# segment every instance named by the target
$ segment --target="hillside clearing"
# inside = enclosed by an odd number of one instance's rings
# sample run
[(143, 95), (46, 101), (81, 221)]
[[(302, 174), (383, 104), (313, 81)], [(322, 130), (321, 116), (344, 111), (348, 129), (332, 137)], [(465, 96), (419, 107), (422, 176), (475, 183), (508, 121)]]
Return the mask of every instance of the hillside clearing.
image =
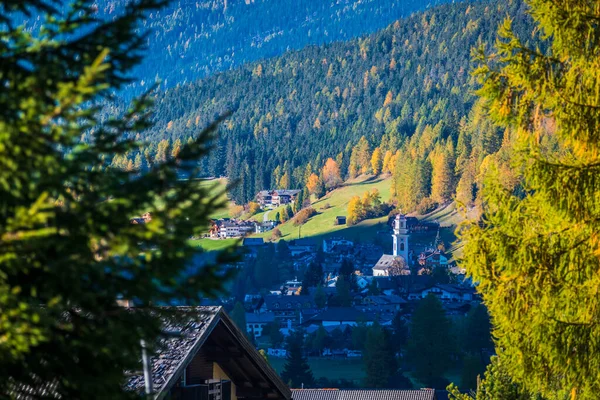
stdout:
[[(324, 197), (312, 203), (312, 207), (319, 213), (312, 217), (303, 226), (295, 226), (292, 220), (278, 226), (285, 240), (291, 240), (300, 237), (310, 237), (330, 235), (343, 232), (344, 237), (364, 238), (371, 238), (371, 233), (375, 235), (377, 230), (385, 228), (386, 217), (363, 221), (355, 226), (349, 227), (345, 225), (335, 225), (335, 216), (347, 216), (348, 203), (353, 196), (361, 196), (367, 191), (378, 190), (381, 196), (381, 200), (386, 203), (390, 198), (391, 178), (385, 177), (362, 176), (364, 177), (347, 182), (346, 185), (329, 193)], [(270, 238), (272, 232), (261, 233), (256, 237)], [(275, 209), (270, 217), (273, 218), (277, 211)]]

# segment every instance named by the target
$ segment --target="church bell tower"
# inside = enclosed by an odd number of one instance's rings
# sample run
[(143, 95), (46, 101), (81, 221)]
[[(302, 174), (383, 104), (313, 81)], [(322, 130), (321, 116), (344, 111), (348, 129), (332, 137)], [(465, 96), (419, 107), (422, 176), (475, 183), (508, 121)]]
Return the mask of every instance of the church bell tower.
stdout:
[(393, 246), (393, 256), (402, 256), (408, 265), (409, 261), (408, 239), (409, 235), (406, 223), (406, 218), (404, 214), (400, 214), (395, 217), (394, 223)]

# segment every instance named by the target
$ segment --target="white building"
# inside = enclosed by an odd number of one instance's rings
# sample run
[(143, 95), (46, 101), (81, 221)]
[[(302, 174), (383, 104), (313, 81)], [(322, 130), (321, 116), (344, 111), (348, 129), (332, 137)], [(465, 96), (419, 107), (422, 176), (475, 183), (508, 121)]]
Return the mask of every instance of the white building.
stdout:
[(398, 214), (394, 220), (393, 239), (393, 255), (384, 254), (378, 261), (373, 268), (373, 276), (410, 275), (409, 265), (410, 261), (409, 254), (409, 232), (407, 226), (406, 216), (402, 214)]

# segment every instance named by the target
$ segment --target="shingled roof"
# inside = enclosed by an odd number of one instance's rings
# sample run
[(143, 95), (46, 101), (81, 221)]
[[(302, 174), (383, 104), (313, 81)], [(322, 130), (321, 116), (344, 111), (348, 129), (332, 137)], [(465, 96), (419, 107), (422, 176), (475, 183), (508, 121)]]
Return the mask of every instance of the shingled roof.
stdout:
[[(221, 347), (232, 353), (216, 354), (210, 357), (221, 357), (218, 363), (228, 374), (237, 387), (238, 397), (244, 391), (258, 390), (254, 388), (249, 389), (243, 386), (240, 376), (261, 385), (259, 396), (263, 394), (265, 398), (290, 399), (290, 390), (273, 370), (221, 307), (173, 307), (174, 311), (183, 314), (176, 322), (164, 324), (163, 330), (169, 335), (160, 340), (155, 356), (151, 358), (153, 385), (157, 400), (165, 397), (181, 377), (185, 369), (198, 353)], [(144, 375), (137, 372), (128, 375), (125, 385), (126, 389), (133, 392), (144, 393)]]
[[(190, 312), (185, 322), (169, 323), (164, 326), (163, 331), (176, 334), (176, 336), (161, 339), (158, 345), (158, 356), (151, 358), (152, 368), (152, 379), (155, 392), (159, 393), (170, 383), (173, 378), (178, 377), (185, 367), (202, 344), (216, 323), (221, 307), (177, 307), (182, 312)], [(125, 386), (126, 389), (135, 392), (144, 392), (144, 377), (141, 373), (128, 376)]]
[(435, 389), (408, 390), (357, 390), (323, 389), (292, 389), (292, 400), (436, 400)]

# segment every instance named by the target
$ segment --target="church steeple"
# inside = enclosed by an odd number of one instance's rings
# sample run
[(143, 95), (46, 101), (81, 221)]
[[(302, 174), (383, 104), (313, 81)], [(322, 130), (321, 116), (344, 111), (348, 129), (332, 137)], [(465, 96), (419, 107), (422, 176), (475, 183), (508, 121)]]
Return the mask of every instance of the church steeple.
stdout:
[(404, 214), (398, 214), (394, 220), (393, 249), (393, 256), (402, 256), (408, 265), (409, 260), (408, 253), (409, 255), (408, 242), (409, 233), (408, 231), (406, 218)]

